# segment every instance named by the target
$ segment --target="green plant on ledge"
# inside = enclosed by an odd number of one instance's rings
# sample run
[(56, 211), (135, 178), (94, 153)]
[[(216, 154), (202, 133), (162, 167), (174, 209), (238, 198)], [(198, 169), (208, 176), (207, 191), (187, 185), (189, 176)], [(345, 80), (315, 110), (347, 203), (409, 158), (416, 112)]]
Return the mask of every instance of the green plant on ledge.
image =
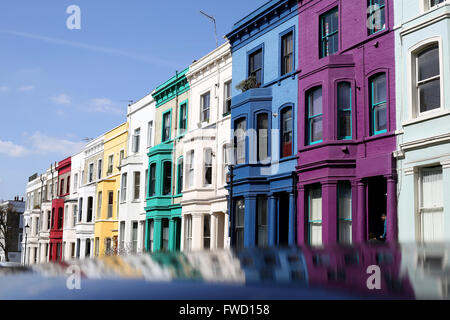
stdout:
[(236, 87), (237, 90), (241, 90), (243, 92), (250, 90), (250, 89), (259, 88), (259, 85), (255, 76), (249, 76), (248, 79), (241, 81)]

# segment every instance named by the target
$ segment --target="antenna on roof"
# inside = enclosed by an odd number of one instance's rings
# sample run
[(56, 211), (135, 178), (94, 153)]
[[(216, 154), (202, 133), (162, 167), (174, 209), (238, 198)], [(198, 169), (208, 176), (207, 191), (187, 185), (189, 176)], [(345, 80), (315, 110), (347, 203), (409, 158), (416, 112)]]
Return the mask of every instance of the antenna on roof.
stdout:
[(129, 105), (133, 104), (134, 101), (132, 100), (120, 100), (120, 102), (128, 102), (128, 106), (131, 106)]
[(200, 13), (205, 16), (209, 19), (214, 23), (214, 28), (216, 43), (216, 49), (218, 46), (218, 41), (216, 25), (216, 19), (212, 16), (211, 16), (200, 10)]

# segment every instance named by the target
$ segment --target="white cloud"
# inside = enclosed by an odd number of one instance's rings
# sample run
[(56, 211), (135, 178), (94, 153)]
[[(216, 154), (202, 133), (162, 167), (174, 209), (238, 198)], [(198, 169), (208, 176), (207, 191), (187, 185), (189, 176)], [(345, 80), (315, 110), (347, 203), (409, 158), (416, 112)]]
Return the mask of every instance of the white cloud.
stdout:
[(38, 131), (32, 135), (27, 139), (31, 142), (33, 152), (40, 154), (44, 154), (53, 153), (60, 154), (66, 156), (72, 155), (77, 153), (84, 147), (85, 143), (80, 141), (80, 142), (71, 141), (63, 138), (49, 136)]
[(8, 92), (9, 91), (9, 87), (5, 86), (0, 86), (0, 93)]
[(88, 102), (86, 111), (95, 112), (111, 113), (116, 114), (123, 114), (124, 110), (119, 106), (109, 99), (107, 98), (93, 98)]
[(22, 92), (31, 91), (34, 89), (34, 85), (27, 85), (25, 86), (20, 86), (22, 87), (18, 88), (18, 91)]
[(70, 105), (71, 103), (71, 97), (65, 94), (60, 94), (51, 98), (52, 102), (53, 102), (58, 105)]
[(22, 157), (27, 155), (31, 152), (24, 147), (19, 145), (17, 145), (10, 141), (4, 141), (0, 140), (0, 154), (3, 154), (12, 157)]

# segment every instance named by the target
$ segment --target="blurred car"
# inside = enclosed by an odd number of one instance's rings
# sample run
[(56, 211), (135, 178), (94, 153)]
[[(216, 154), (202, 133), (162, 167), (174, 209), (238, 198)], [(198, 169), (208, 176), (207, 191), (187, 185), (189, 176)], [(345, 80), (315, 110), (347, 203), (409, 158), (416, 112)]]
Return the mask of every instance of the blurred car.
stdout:
[(260, 300), (359, 299), (448, 299), (448, 259), (450, 246), (443, 245), (437, 249), (415, 245), (381, 244), (367, 244), (351, 246), (327, 246), (319, 248), (303, 247), (203, 251), (159, 253), (122, 256), (103, 256), (95, 259), (77, 260), (26, 266), (0, 267), (0, 299), (63, 299), (125, 300), (129, 299), (170, 300)]

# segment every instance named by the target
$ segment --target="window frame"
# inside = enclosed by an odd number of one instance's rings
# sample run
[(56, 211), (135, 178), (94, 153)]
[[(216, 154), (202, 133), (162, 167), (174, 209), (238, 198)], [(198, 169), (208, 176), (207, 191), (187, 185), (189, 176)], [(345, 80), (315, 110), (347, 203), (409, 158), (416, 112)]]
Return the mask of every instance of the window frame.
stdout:
[(258, 51), (261, 51), (261, 69), (260, 67), (261, 75), (261, 83), (258, 83), (258, 87), (263, 87), (264, 81), (264, 51), (265, 53), (264, 43), (255, 47), (247, 52), (247, 60), (246, 58), (247, 64), (247, 79), (254, 73), (259, 70), (253, 70), (253, 73), (251, 70), (251, 65), (250, 61), (251, 57), (255, 55)]
[[(445, 167), (440, 164), (436, 164), (423, 167), (419, 168), (418, 173), (417, 179), (418, 189), (417, 204), (418, 208), (416, 210), (416, 221), (417, 225), (416, 232), (416, 237), (420, 243), (432, 243), (438, 241), (442, 242), (445, 238), (445, 228), (442, 234), (443, 238), (439, 240), (425, 240), (423, 230), (423, 225), (422, 218), (424, 214), (428, 211), (441, 211), (441, 213), (444, 217), (445, 211), (445, 191), (444, 187), (445, 181)], [(423, 186), (423, 179), (425, 171), (440, 171), (441, 178), (442, 192), (442, 206), (428, 207), (424, 207)]]
[[(335, 84), (335, 108), (336, 112), (337, 138), (339, 140), (353, 140), (353, 100), (353, 82), (349, 79), (339, 79)], [(350, 96), (349, 98), (350, 104), (349, 108), (344, 108), (340, 109), (339, 102), (339, 87), (343, 84), (348, 84), (350, 91)], [(350, 136), (342, 136), (340, 129), (340, 121), (342, 112), (350, 112)]]
[[(339, 52), (340, 48), (340, 40), (339, 36), (340, 22), (340, 17), (339, 6), (336, 6), (320, 14), (319, 19), (319, 59), (326, 58), (324, 57), (330, 56)], [(338, 14), (338, 20), (337, 27), (336, 31), (331, 32), (324, 35), (324, 25), (325, 17), (330, 16), (335, 13), (336, 10)], [(325, 41), (329, 41), (329, 38), (337, 34), (338, 42), (337, 40), (338, 44), (337, 50), (333, 52), (325, 55), (324, 50), (325, 50), (325, 46), (324, 45)]]
[[(388, 6), (386, 4), (386, 0), (383, 0), (383, 5), (379, 6), (379, 8), (373, 8), (374, 6), (378, 6), (378, 4), (374, 2), (377, 1), (381, 1), (379, 0), (368, 0), (367, 8), (368, 20), (369, 24), (368, 29), (368, 36), (371, 36), (383, 31), (387, 29), (387, 21), (388, 15), (386, 14), (388, 10)], [(383, 27), (376, 31), (372, 31), (374, 30), (374, 20), (372, 15), (377, 12), (375, 11), (377, 10), (381, 10), (384, 9), (384, 27)]]
[(132, 138), (132, 149), (133, 153), (139, 153), (140, 149), (140, 144), (141, 128), (139, 127), (135, 129), (134, 130)]
[[(170, 160), (164, 160), (160, 163), (162, 163), (162, 169), (161, 167), (162, 172), (162, 176), (161, 174), (162, 180), (162, 195), (165, 196), (171, 196), (172, 194), (172, 171), (172, 161)], [(170, 181), (165, 179), (167, 179), (165, 174), (166, 164), (169, 164), (170, 172)], [(167, 193), (165, 193), (165, 188), (167, 187), (169, 188), (169, 192)], [(169, 182), (169, 186), (166, 186), (166, 183)]]
[[(113, 217), (114, 207), (113, 209), (114, 203), (114, 191), (110, 190), (109, 190), (107, 194), (108, 194), (108, 203), (107, 214), (107, 218), (110, 219)], [(111, 204), (110, 202), (111, 199)]]
[[(280, 139), (280, 159), (283, 159), (288, 158), (294, 156), (295, 132), (295, 119), (294, 104), (292, 103), (287, 103), (280, 107), (279, 112), (280, 117), (279, 117)], [(283, 139), (284, 135), (284, 124), (283, 117), (284, 113), (289, 109), (291, 110), (292, 131), (291, 129), (291, 154), (288, 156), (283, 156), (283, 149), (284, 143)]]
[[(204, 187), (208, 187), (212, 186), (213, 182), (213, 152), (212, 148), (208, 147), (203, 150), (203, 185)], [(208, 171), (209, 169), (211, 172), (210, 179), (210, 183), (207, 183), (206, 175)], [(208, 152), (209, 152), (211, 160), (210, 164), (206, 162)]]
[[(148, 195), (149, 197), (153, 197), (157, 195), (156, 189), (157, 185), (156, 180), (157, 182), (157, 164), (156, 162), (152, 162), (149, 166), (149, 184)], [(152, 168), (154, 168), (154, 173), (152, 176)], [(151, 178), (154, 177), (154, 179)]]
[[(222, 114), (223, 117), (228, 115), (231, 113), (232, 99), (232, 79), (230, 79), (224, 82), (224, 97), (223, 116)], [(230, 94), (228, 97), (227, 94), (227, 85), (229, 88)], [(229, 110), (228, 107), (228, 102), (229, 104)]]
[[(194, 187), (195, 183), (195, 172), (194, 163), (193, 163), (195, 159), (195, 151), (194, 149), (187, 151), (186, 157), (189, 161), (188, 160), (185, 164), (186, 170), (186, 178), (185, 185), (188, 187), (186, 188), (190, 188)], [(191, 181), (191, 176), (192, 178), (192, 184)]]
[(177, 183), (176, 194), (178, 195), (182, 194), (183, 189), (184, 169), (184, 158), (185, 157), (181, 156), (177, 159)]
[[(323, 217), (324, 219), (323, 212), (323, 189), (321, 184), (314, 184), (307, 187), (307, 196), (308, 200), (307, 205), (307, 215), (308, 229), (307, 227), (308, 233), (308, 244), (311, 246), (322, 246), (323, 244)], [(321, 216), (321, 220), (311, 220), (311, 208), (312, 208), (311, 204), (311, 200), (312, 192), (313, 188), (318, 188), (321, 192), (322, 209)], [(322, 229), (322, 235), (321, 244), (312, 244), (311, 239), (312, 231), (311, 233), (311, 228), (313, 224), (318, 224), (319, 222)]]
[(99, 191), (97, 194), (97, 220), (100, 220), (102, 217), (102, 204), (103, 200), (102, 195), (103, 197), (102, 191)]
[[(205, 122), (209, 123), (211, 114), (211, 91), (209, 90), (200, 95), (200, 122)], [(205, 109), (204, 101), (204, 97), (207, 97), (205, 96), (209, 96), (209, 104), (208, 108)], [(207, 111), (208, 117), (206, 118), (204, 118), (205, 114), (204, 116), (205, 111)]]
[[(256, 158), (257, 162), (266, 163), (270, 161), (271, 153), (271, 129), (272, 125), (271, 120), (271, 114), (269, 111), (263, 110), (255, 113), (254, 124), (255, 124), (256, 134)], [(267, 138), (266, 136), (267, 142), (266, 140), (267, 148), (267, 155), (265, 159), (260, 159), (260, 134), (259, 129), (260, 131), (258, 119), (259, 120), (260, 115), (264, 115), (267, 116)]]
[(187, 214), (184, 216), (185, 220), (184, 218), (185, 224), (184, 222), (185, 234), (185, 246), (184, 250), (187, 251), (191, 251), (192, 249), (192, 244), (193, 240), (192, 233), (192, 216), (191, 214)]
[[(324, 141), (324, 135), (323, 137), (324, 131), (323, 132), (324, 125), (323, 127), (324, 113), (324, 105), (323, 100), (324, 94), (324, 90), (322, 85), (318, 85), (310, 88), (305, 92), (306, 102), (305, 100), (306, 108), (306, 126), (307, 130), (306, 135), (306, 141), (307, 145), (313, 145), (321, 143)], [(322, 100), (321, 98), (322, 109), (321, 113), (316, 114), (312, 116), (310, 116), (310, 110), (311, 106), (310, 102), (311, 100), (310, 98), (315, 91), (319, 90), (320, 89), (321, 90), (321, 94)], [(321, 118), (322, 124), (322, 137), (320, 140), (314, 141), (311, 140), (312, 132), (311, 128), (312, 129), (311, 125), (313, 120), (320, 117)]]
[[(295, 72), (295, 63), (296, 51), (295, 49), (296, 43), (295, 39), (296, 35), (295, 30), (295, 26), (293, 26), (279, 34), (279, 48), (280, 62), (280, 66), (279, 75), (280, 77), (291, 74), (291, 73)], [(283, 39), (290, 34), (291, 34), (292, 39), (291, 66), (291, 70), (288, 72), (285, 71), (285, 65), (284, 44)]]
[[(382, 134), (387, 133), (389, 128), (389, 81), (388, 72), (384, 70), (379, 70), (379, 71), (372, 73), (368, 78), (369, 97), (370, 115), (370, 136), (376, 136)], [(386, 100), (379, 102), (375, 103), (373, 102), (374, 92), (374, 79), (375, 79), (384, 74), (385, 79), (386, 91)], [(375, 130), (376, 119), (374, 111), (376, 107), (381, 106), (379, 105), (386, 104), (386, 129), (380, 130), (379, 131)]]
[(127, 179), (127, 172), (126, 172), (121, 175), (121, 185), (120, 192), (121, 198), (120, 200), (122, 203), (127, 201), (127, 186), (128, 188)]
[[(172, 109), (170, 109), (162, 113), (162, 126), (161, 131), (162, 129), (161, 136), (161, 141), (162, 143), (167, 142), (171, 140), (172, 122)], [(165, 129), (166, 125), (165, 118), (168, 113), (169, 124), (168, 129), (169, 127), (169, 135), (167, 138), (165, 135)]]
[[(418, 119), (444, 111), (445, 101), (445, 87), (444, 89), (445, 74), (441, 71), (444, 70), (443, 59), (443, 54), (442, 39), (439, 35), (435, 37), (431, 37), (420, 42), (409, 49), (409, 64), (412, 68), (408, 68), (409, 88), (409, 96), (411, 108), (410, 113), (411, 119)], [(420, 104), (419, 97), (420, 93), (417, 86), (418, 72), (418, 55), (436, 45), (438, 46), (439, 60), (439, 69), (440, 91), (440, 107), (424, 112), (420, 112)]]
[[(269, 200), (267, 196), (268, 195), (257, 195), (256, 218), (255, 242), (257, 248), (264, 248), (268, 246), (269, 244)], [(262, 218), (262, 213), (260, 205), (260, 201), (264, 201), (265, 203), (265, 214), (266, 224), (262, 224), (260, 220), (261, 216)], [(260, 241), (260, 227), (262, 232), (265, 234), (265, 243), (261, 244), (259, 243)]]
[[(133, 174), (133, 200), (135, 201), (139, 201), (140, 199), (141, 191), (140, 193), (141, 183), (141, 172), (139, 171), (134, 171)], [(137, 182), (137, 175), (139, 178), (139, 184), (135, 183)]]
[[(179, 132), (178, 136), (183, 135), (188, 131), (188, 101), (187, 99), (185, 100), (179, 104), (179, 109), (180, 111), (179, 116), (179, 120), (178, 124)], [(180, 129), (182, 128), (183, 121), (185, 126), (184, 130)], [(183, 111), (184, 109), (185, 119), (183, 119), (183, 118)]]
[[(338, 243), (342, 244), (343, 245), (351, 245), (353, 242), (353, 189), (350, 181), (339, 181), (337, 185), (337, 231)], [(343, 187), (344, 186), (349, 187), (350, 193), (350, 219), (345, 218), (341, 218), (340, 209), (340, 191)], [(340, 234), (341, 229), (340, 226), (341, 222), (350, 224), (352, 231), (350, 242), (351, 243), (345, 243), (340, 241), (341, 233)]]
[(152, 120), (147, 122), (147, 148), (148, 148), (152, 147), (153, 143), (153, 125), (154, 121)]
[[(247, 163), (248, 156), (247, 153), (247, 128), (248, 124), (247, 117), (245, 116), (241, 116), (239, 117), (234, 119), (233, 122), (233, 134), (234, 158), (236, 165), (243, 165)], [(239, 158), (238, 157), (238, 141), (239, 143), (238, 137), (236, 134), (237, 131), (236, 126), (241, 121), (245, 124), (243, 131), (244, 131), (243, 136), (242, 143), (244, 144), (243, 147), (244, 155), (243, 162), (238, 162)]]

